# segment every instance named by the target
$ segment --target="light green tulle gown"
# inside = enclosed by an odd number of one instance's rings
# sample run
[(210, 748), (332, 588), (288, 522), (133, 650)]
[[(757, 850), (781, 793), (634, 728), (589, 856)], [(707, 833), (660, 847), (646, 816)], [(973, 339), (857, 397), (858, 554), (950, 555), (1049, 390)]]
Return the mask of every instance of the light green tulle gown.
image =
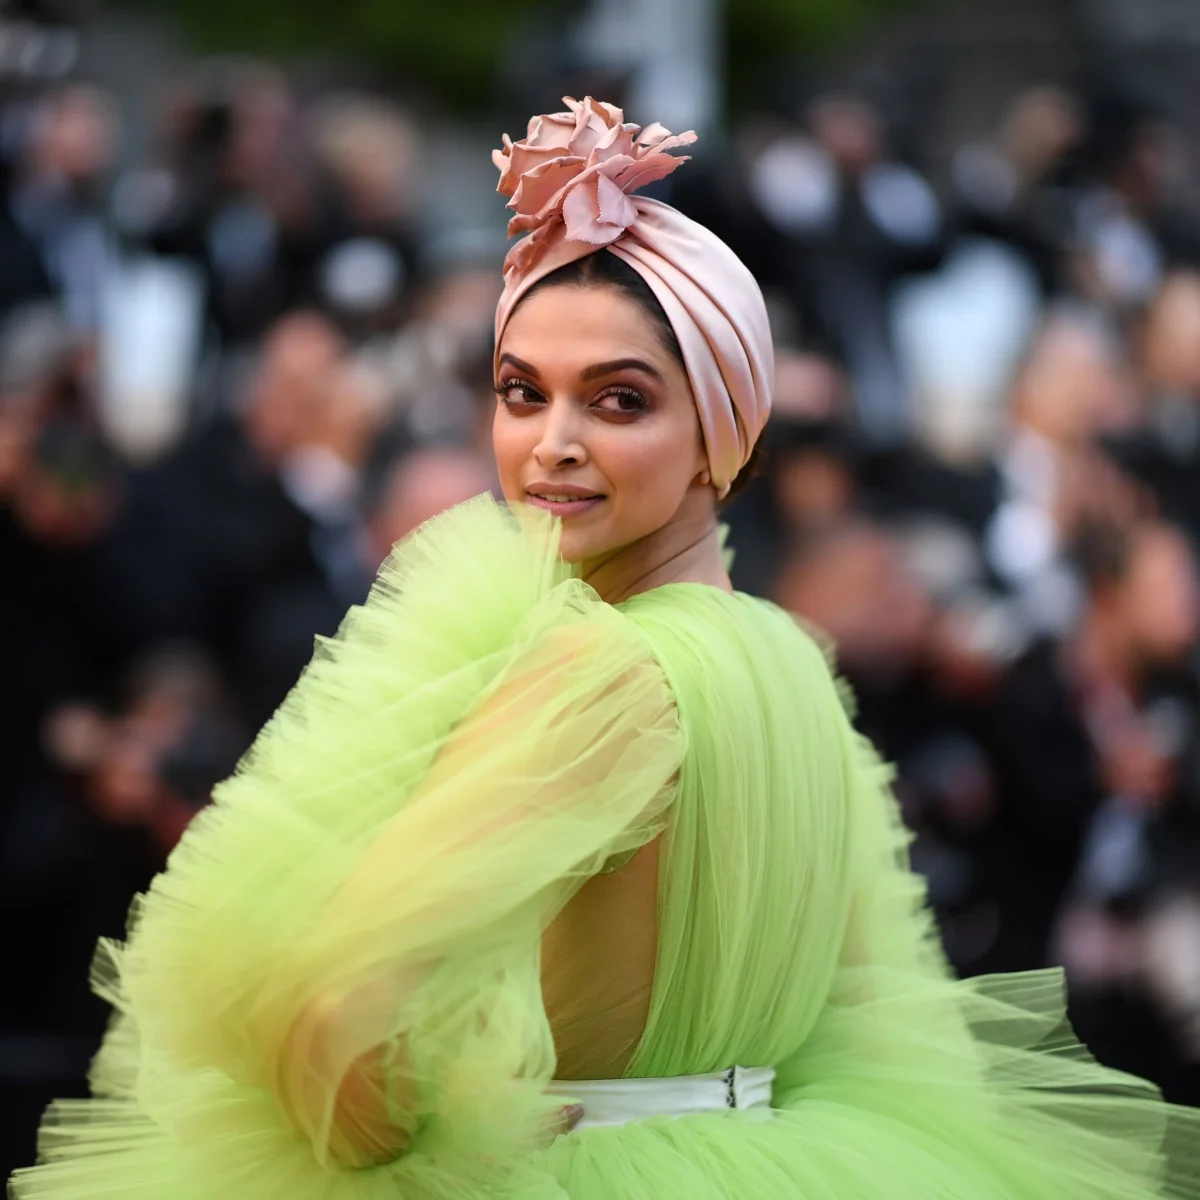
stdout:
[[(44, 1121), (41, 1164), (13, 1178), (17, 1200), (478, 1200), (489, 1197), (588, 1200), (683, 1197), (689, 1200), (1127, 1200), (1200, 1195), (1200, 1114), (1163, 1105), (1148, 1085), (1094, 1066), (1064, 1023), (1060, 978), (1052, 973), (953, 982), (939, 953), (883, 769), (856, 736), (822, 651), (786, 614), (761, 601), (690, 583), (663, 587), (611, 608), (557, 559), (555, 523), (540, 513), (514, 518), (486, 497), (436, 519), (395, 551), (370, 599), (318, 653), (299, 685), (181, 844), (134, 914), (127, 944), (102, 948), (94, 982), (119, 1013), (93, 1071), (93, 1099), (57, 1103)], [(707, 1113), (553, 1136), (549, 1079), (604, 1070), (616, 1075), (665, 1077), (768, 1064), (778, 1069), (771, 1108)]]

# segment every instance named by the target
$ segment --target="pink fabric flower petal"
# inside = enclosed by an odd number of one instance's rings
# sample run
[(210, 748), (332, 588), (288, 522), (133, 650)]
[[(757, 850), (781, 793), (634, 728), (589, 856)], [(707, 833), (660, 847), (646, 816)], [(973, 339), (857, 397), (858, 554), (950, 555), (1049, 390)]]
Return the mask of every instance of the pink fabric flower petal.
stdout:
[(680, 165), (690, 159), (686, 156), (674, 156), (663, 154), (637, 160), (626, 166), (614, 180), (625, 194), (668, 176)]
[[(510, 159), (509, 174), (518, 183), (513, 195), (519, 195), (521, 184), (534, 174), (547, 163), (559, 160), (567, 156), (563, 150), (551, 148), (532, 148), (519, 144), (513, 149)], [(529, 211), (529, 205), (524, 205), (525, 209)], [(579, 160), (581, 167), (584, 160)]]
[(563, 150), (570, 146), (574, 133), (574, 126), (568, 114), (551, 114), (536, 118), (537, 127), (531, 129), (525, 143), (529, 148)]
[[(511, 198), (508, 207), (515, 212), (509, 223), (509, 236), (538, 231), (545, 225), (564, 224), (568, 237), (592, 245), (607, 244), (637, 219), (637, 209), (624, 194), (670, 173), (681, 162), (663, 151), (694, 141), (694, 133), (674, 135), (657, 123), (645, 129), (625, 121), (622, 109), (589, 97), (579, 100), (565, 96), (566, 111), (534, 117), (529, 123), (526, 138), (514, 143), (505, 135), (503, 149), (493, 153), (493, 160), (501, 173), (498, 191)], [(526, 258), (543, 239), (521, 254)]]
[(634, 204), (620, 187), (604, 173), (598, 175), (596, 196), (599, 220), (606, 225), (619, 227), (622, 231), (630, 226), (637, 218), (637, 210)]
[(677, 135), (671, 135), (657, 142), (653, 146), (648, 148), (645, 157), (662, 154), (671, 149), (693, 144), (697, 141), (697, 136), (694, 131), (687, 131)]
[(500, 178), (497, 185), (497, 191), (501, 194), (510, 196), (515, 189), (517, 182), (510, 170), (513, 143), (506, 133), (503, 137), (503, 145), (501, 149), (493, 150), (492, 155), (493, 162), (500, 172)]
[(588, 111), (582, 114), (581, 122), (571, 146), (573, 153), (589, 156), (610, 136), (612, 128), (601, 116), (594, 112)]
[(637, 157), (637, 152), (634, 136), (637, 126), (614, 126), (595, 148), (592, 155), (593, 159), (598, 162), (605, 162), (616, 156)]
[(521, 174), (520, 182), (508, 206), (522, 215), (541, 214), (553, 197), (579, 175), (584, 160), (574, 157), (557, 157), (536, 165), (530, 170)]
[(568, 105), (573, 122), (572, 142), (576, 143), (588, 126), (591, 114), (586, 103), (575, 101), (568, 96), (565, 101)]
[(568, 190), (562, 205), (562, 214), (568, 239), (596, 245), (606, 244), (606, 239), (599, 225), (599, 207), (594, 180), (577, 183)]
[(588, 119), (595, 118), (605, 127), (624, 123), (623, 109), (606, 102), (596, 101), (592, 96), (587, 96), (581, 101), (575, 101), (569, 97), (563, 99), (574, 111), (586, 113)]
[(664, 139), (670, 136), (670, 131), (659, 122), (654, 122), (642, 129), (637, 139), (638, 145), (649, 147), (655, 146)]
[(604, 114), (609, 124), (621, 124), (625, 122), (624, 113), (621, 108), (607, 102), (591, 101), (599, 111)]

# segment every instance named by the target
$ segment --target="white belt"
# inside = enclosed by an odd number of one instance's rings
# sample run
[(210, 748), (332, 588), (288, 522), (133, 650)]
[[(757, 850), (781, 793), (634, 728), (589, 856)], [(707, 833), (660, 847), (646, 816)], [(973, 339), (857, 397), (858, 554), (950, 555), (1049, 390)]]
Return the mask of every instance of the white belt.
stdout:
[(574, 1081), (554, 1080), (547, 1088), (548, 1094), (583, 1106), (584, 1114), (576, 1128), (616, 1126), (657, 1116), (678, 1117), (712, 1111), (765, 1108), (770, 1106), (775, 1069), (771, 1067), (748, 1068), (734, 1067), (726, 1071), (700, 1075), (672, 1077)]

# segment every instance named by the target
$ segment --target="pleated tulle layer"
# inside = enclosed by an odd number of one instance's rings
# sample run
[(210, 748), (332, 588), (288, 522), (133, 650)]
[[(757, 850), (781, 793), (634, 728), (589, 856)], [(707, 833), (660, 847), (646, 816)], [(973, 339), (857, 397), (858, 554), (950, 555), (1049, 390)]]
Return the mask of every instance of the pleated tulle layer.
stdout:
[[(667, 586), (611, 609), (558, 562), (553, 523), (478, 500), (428, 526), (395, 552), (367, 606), (351, 614), (137, 908), (126, 945), (103, 948), (95, 981), (120, 1014), (93, 1069), (93, 1099), (58, 1103), (46, 1117), (40, 1165), (14, 1177), (16, 1200), (468, 1200), (613, 1200), (686, 1196), (690, 1200), (1133, 1200), (1200, 1196), (1200, 1113), (1162, 1105), (1150, 1086), (1094, 1065), (1067, 1026), (1056, 972), (954, 982), (941, 958), (883, 768), (855, 734), (821, 649), (779, 610), (699, 585)], [(538, 981), (540, 934), (582, 881), (664, 830), (655, 975), (647, 1023), (627, 1075), (694, 1075), (737, 1065), (777, 1067), (773, 1107), (580, 1131), (546, 1143), (555, 1055)]]

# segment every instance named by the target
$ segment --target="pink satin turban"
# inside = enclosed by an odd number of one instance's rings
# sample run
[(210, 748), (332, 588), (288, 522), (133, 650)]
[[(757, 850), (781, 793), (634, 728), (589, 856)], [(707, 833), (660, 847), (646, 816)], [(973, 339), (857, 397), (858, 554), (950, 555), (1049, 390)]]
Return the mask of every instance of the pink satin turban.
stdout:
[(532, 117), (525, 140), (514, 143), (505, 135), (503, 148), (492, 155), (502, 175), (497, 190), (510, 198), (509, 235), (528, 234), (510, 250), (504, 265), (505, 286), (496, 312), (496, 346), (520, 298), (538, 281), (560, 267), (604, 248), (626, 261), (645, 280), (664, 309), (680, 345), (699, 414), (713, 484), (722, 497), (747, 460), (769, 414), (773, 381), (773, 352), (765, 304), (755, 278), (726, 245), (706, 229), (663, 202), (629, 195), (637, 188), (666, 176), (687, 159), (666, 152), (695, 141), (695, 133), (672, 135), (658, 123), (644, 128), (624, 122), (622, 109), (587, 98), (580, 102), (567, 97), (568, 112)]

